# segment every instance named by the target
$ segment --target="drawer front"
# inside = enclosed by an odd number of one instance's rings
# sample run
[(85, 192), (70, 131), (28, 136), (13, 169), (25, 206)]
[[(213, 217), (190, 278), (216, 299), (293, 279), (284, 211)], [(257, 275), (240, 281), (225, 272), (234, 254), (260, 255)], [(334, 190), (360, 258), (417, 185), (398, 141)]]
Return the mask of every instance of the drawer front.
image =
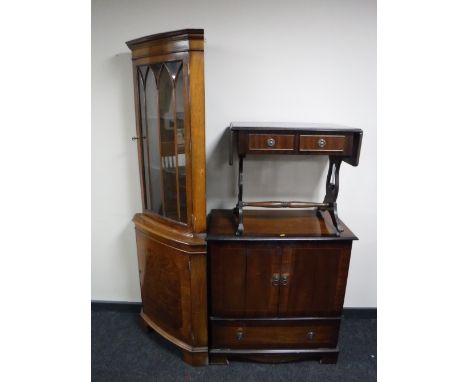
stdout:
[(334, 153), (338, 154), (347, 155), (350, 153), (352, 146), (352, 136), (336, 135), (300, 135), (299, 140), (299, 152), (306, 153), (316, 152), (319, 153)]
[(253, 152), (258, 151), (294, 151), (294, 141), (295, 135), (277, 134), (248, 134), (248, 149)]
[(211, 347), (216, 348), (247, 349), (250, 348), (263, 349), (274, 348), (278, 349), (305, 348), (327, 348), (336, 347), (338, 338), (340, 319), (334, 320), (284, 320), (220, 321), (211, 321)]

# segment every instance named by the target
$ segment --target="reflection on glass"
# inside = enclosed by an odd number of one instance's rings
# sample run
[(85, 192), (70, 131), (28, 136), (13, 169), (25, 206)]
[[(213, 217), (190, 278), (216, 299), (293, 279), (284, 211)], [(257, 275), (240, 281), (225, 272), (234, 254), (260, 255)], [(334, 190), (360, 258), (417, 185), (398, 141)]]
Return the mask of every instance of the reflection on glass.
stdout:
[(187, 222), (186, 192), (185, 151), (184, 118), (184, 108), (183, 85), (183, 77), (181, 67), (179, 67), (178, 75), (175, 82), (176, 120), (177, 150), (178, 150), (179, 182), (180, 187), (179, 191), (180, 199), (181, 217), (181, 221)]
[(144, 177), (146, 200), (146, 209), (176, 221), (187, 223), (185, 160), (184, 100), (182, 66), (182, 62), (178, 61), (148, 66), (138, 67), (141, 120), (142, 134), (144, 138), (142, 142), (143, 148)]
[(176, 158), (175, 145), (175, 132), (174, 109), (173, 81), (165, 65), (160, 72), (159, 83), (160, 130), (161, 152), (161, 157), (162, 175), (164, 187), (164, 196), (165, 216), (175, 220), (179, 220), (178, 192), (177, 185), (177, 175), (178, 171)]
[(147, 161), (150, 175), (150, 189), (151, 211), (158, 213), (163, 213), (162, 194), (162, 187), (160, 174), (159, 153), (158, 122), (158, 95), (155, 75), (158, 74), (154, 67), (149, 69), (146, 84), (146, 110), (147, 126), (148, 132), (146, 138), (146, 143), (148, 151)]

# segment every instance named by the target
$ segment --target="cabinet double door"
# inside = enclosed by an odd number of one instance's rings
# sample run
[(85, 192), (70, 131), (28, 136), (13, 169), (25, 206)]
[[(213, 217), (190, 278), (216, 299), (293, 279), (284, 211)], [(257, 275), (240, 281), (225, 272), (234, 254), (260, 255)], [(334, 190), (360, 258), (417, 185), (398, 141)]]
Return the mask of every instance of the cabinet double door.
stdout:
[(209, 242), (211, 303), (210, 316), (214, 318), (263, 318), (286, 317), (336, 317), (341, 315), (346, 285), (351, 248), (351, 242), (268, 242)]

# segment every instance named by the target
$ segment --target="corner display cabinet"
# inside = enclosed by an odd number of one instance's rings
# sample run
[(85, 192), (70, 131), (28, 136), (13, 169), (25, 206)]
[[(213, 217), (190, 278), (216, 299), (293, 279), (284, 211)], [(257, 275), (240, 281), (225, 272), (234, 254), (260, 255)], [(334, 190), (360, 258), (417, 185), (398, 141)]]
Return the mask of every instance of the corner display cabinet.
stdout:
[(206, 252), (205, 232), (206, 228), (204, 96), (204, 31), (200, 29), (187, 29), (143, 37), (126, 43), (132, 52), (136, 125), (136, 135), (133, 139), (138, 146), (141, 192), (143, 212), (135, 215), (133, 221), (135, 225), (142, 304), (141, 316), (145, 327), (155, 331), (181, 349), (185, 362), (194, 365), (204, 365), (208, 363)]

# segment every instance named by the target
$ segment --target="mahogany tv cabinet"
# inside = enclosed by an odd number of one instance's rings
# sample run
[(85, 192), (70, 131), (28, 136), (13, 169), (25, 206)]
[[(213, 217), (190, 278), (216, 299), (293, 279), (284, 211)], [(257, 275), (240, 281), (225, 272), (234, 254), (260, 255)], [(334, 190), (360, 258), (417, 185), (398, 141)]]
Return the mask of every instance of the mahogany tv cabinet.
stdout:
[(317, 358), (323, 363), (335, 363), (339, 352), (338, 339), (352, 245), (357, 238), (340, 220), (343, 230), (340, 236), (336, 236), (334, 224), (329, 214), (319, 214), (311, 210), (244, 210), (244, 235), (236, 235), (237, 226), (233, 210), (213, 210), (209, 217), (207, 237), (208, 251), (209, 353), (211, 363), (225, 363), (230, 359), (236, 358), (267, 362), (282, 362), (308, 358)]

